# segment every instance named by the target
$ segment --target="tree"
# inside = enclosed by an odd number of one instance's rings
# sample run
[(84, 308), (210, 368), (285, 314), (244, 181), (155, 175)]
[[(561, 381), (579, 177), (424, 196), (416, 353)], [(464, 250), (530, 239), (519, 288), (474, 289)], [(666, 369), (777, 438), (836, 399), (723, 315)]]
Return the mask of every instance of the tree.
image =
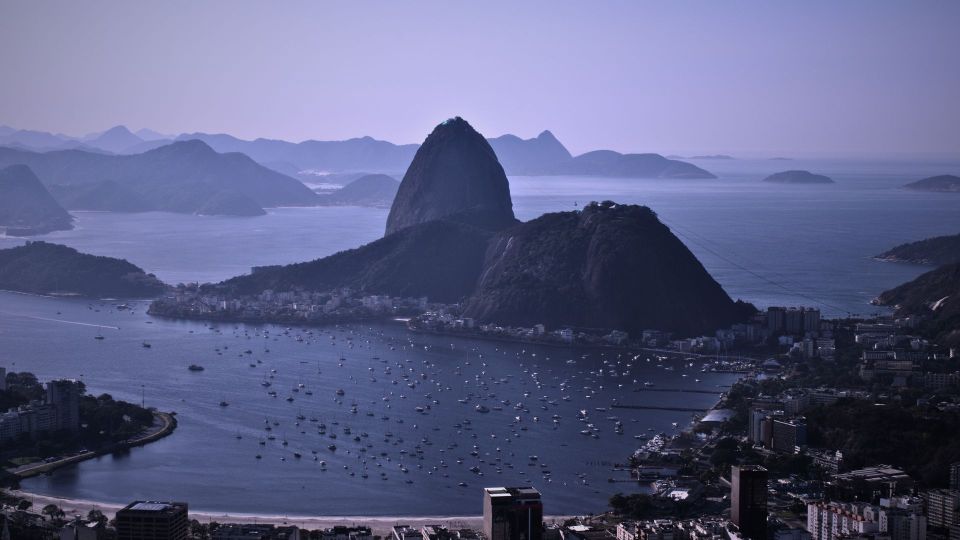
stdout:
[(100, 526), (105, 526), (108, 521), (107, 517), (103, 513), (103, 512), (97, 509), (91, 509), (87, 515), (87, 520), (92, 523), (96, 523)]
[(17, 509), (21, 511), (25, 511), (32, 507), (33, 503), (30, 501), (25, 499), (20, 501), (17, 505)]
[(40, 513), (48, 516), (52, 521), (56, 521), (63, 518), (64, 514), (63, 510), (58, 506), (54, 504), (49, 504), (44, 506)]

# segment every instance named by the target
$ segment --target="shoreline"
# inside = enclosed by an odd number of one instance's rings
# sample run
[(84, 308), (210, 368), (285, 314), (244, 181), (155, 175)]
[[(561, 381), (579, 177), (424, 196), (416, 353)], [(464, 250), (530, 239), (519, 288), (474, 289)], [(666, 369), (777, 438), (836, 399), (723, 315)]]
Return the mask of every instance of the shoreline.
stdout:
[(8, 473), (20, 480), (51, 472), (57, 469), (92, 459), (121, 450), (125, 450), (146, 445), (166, 437), (174, 432), (178, 424), (176, 417), (171, 413), (155, 411), (153, 417), (161, 422), (159, 429), (153, 430), (153, 426), (142, 435), (124, 442), (117, 443), (111, 447), (66, 457), (52, 462), (35, 462), (11, 469), (6, 469)]
[[(426, 525), (439, 525), (454, 529), (465, 528), (482, 529), (482, 515), (460, 516), (325, 516), (321, 515), (307, 516), (214, 511), (190, 508), (188, 517), (204, 523), (214, 522), (225, 523), (251, 523), (281, 525), (293, 525), (303, 528), (311, 529), (330, 528), (336, 526), (366, 526), (371, 528), (374, 535), (389, 536), (394, 525), (403, 524), (419, 527)], [(34, 510), (49, 504), (56, 504), (69, 516), (80, 514), (84, 516), (92, 509), (101, 510), (110, 520), (125, 504), (112, 503), (43, 495), (20, 490), (8, 490), (13, 495), (31, 501)], [(561, 522), (576, 516), (544, 516), (544, 523)]]

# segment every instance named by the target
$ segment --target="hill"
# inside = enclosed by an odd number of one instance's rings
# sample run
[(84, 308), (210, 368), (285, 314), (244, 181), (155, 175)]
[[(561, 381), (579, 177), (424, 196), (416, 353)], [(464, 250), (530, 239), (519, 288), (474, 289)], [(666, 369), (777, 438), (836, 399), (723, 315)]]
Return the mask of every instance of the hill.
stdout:
[(569, 161), (572, 157), (570, 153), (550, 131), (544, 131), (535, 138), (531, 139), (522, 139), (514, 135), (509, 134), (494, 138), (488, 140), (504, 170), (510, 175), (539, 175), (554, 169), (563, 163)]
[(163, 292), (166, 286), (152, 275), (125, 260), (84, 254), (66, 246), (42, 242), (29, 242), (25, 245), (0, 251), (0, 289), (13, 290), (41, 294), (73, 294), (91, 297), (151, 297)]
[(68, 230), (73, 228), (72, 217), (51, 195), (32, 171), (26, 165), (13, 165), (0, 169), (0, 227), (10, 236), (23, 236), (46, 233), (57, 230)]
[(598, 150), (579, 155), (552, 168), (549, 174), (562, 175), (595, 176), (633, 178), (696, 179), (711, 179), (717, 177), (707, 171), (689, 163), (668, 159), (658, 154), (623, 154), (609, 150)]
[(636, 335), (644, 329), (653, 328), (669, 330), (688, 335), (712, 331), (744, 319), (753, 309), (733, 302), (681, 241), (645, 206), (590, 203), (581, 211), (551, 213), (502, 231), (491, 240), (477, 289), (467, 303), (465, 314), (480, 321), (511, 325), (529, 325), (539, 321), (550, 327), (567, 326), (621, 329)]
[(389, 176), (380, 174), (364, 175), (354, 180), (340, 189), (317, 198), (320, 205), (367, 206), (389, 208), (392, 204), (400, 184), (397, 180)]
[(924, 274), (909, 282), (882, 293), (876, 300), (878, 305), (893, 306), (898, 316), (914, 315), (924, 318), (921, 329), (924, 334), (947, 346), (960, 346), (960, 262), (942, 266)]
[(830, 177), (823, 175), (815, 174), (805, 170), (791, 170), (772, 174), (763, 179), (764, 182), (791, 184), (825, 184), (836, 183)]
[[(155, 210), (184, 213), (197, 213), (223, 191), (239, 193), (261, 207), (314, 205), (316, 201), (315, 194), (298, 181), (261, 166), (245, 155), (236, 153), (220, 154), (200, 141), (182, 141), (140, 154), (130, 155), (106, 155), (74, 150), (56, 151), (43, 153), (0, 147), (0, 166), (16, 163), (26, 163), (47, 186), (62, 185), (68, 187), (53, 192), (64, 195), (63, 203), (90, 205), (91, 191), (106, 194), (117, 185), (125, 189), (118, 197), (106, 197), (98, 209), (116, 211)], [(222, 210), (231, 214), (231, 207)]]
[(917, 264), (942, 265), (960, 262), (960, 234), (955, 235), (941, 236), (899, 245), (877, 256), (877, 259), (896, 262), (907, 262)]
[(416, 297), (427, 296), (431, 301), (451, 303), (461, 301), (472, 292), (480, 272), (491, 233), (455, 220), (441, 219), (411, 226), (364, 246), (308, 262), (259, 269), (250, 275), (234, 278), (215, 287), (237, 294), (257, 294), (266, 289), (282, 291), (298, 288), (316, 291), (327, 291), (342, 287), (350, 287), (368, 294), (385, 294), (404, 297)]
[(386, 231), (387, 235), (409, 226), (430, 221), (452, 215), (470, 213), (476, 221), (494, 229), (510, 225), (516, 222), (513, 212), (508, 180), (490, 144), (463, 119), (458, 116), (437, 125), (418, 150), (400, 185), (387, 220)]
[(908, 189), (922, 191), (960, 193), (960, 176), (950, 175), (940, 175), (922, 179), (905, 185), (904, 187)]

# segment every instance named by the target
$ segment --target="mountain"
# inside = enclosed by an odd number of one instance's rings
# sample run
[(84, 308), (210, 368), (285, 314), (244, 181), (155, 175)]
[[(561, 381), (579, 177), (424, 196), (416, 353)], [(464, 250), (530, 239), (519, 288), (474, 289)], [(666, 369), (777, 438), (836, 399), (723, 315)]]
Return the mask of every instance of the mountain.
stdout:
[(716, 154), (714, 155), (697, 155), (689, 157), (688, 159), (697, 160), (731, 160), (736, 159), (730, 155), (720, 154)]
[(438, 125), (419, 148), (400, 185), (387, 220), (386, 231), (387, 235), (409, 226), (457, 214), (471, 214), (473, 221), (494, 229), (510, 225), (516, 222), (513, 212), (508, 180), (490, 144), (462, 118), (456, 117)]
[(898, 262), (906, 262), (918, 264), (945, 265), (960, 262), (960, 234), (955, 235), (941, 236), (899, 245), (877, 256), (876, 259)]
[(920, 329), (926, 335), (947, 346), (960, 346), (960, 262), (942, 266), (924, 274), (909, 282), (881, 294), (876, 300), (877, 305), (895, 306), (895, 313), (899, 316), (919, 316), (923, 318)]
[(348, 286), (362, 293), (409, 297), (427, 296), (433, 302), (462, 303), (466, 315), (483, 322), (530, 326), (539, 324), (627, 330), (635, 335), (642, 329), (653, 328), (687, 335), (711, 331), (748, 318), (755, 310), (751, 305), (732, 301), (679, 239), (647, 207), (592, 203), (579, 212), (552, 213), (522, 224), (513, 217), (508, 183), (489, 143), (465, 121), (456, 117), (437, 126), (422, 145), (401, 184), (388, 219), (388, 233), (383, 238), (359, 248), (309, 262), (256, 269), (253, 273), (207, 287), (220, 294), (253, 295), (268, 289), (326, 291)]
[(648, 328), (667, 329), (687, 335), (710, 332), (746, 318), (751, 310), (750, 306), (733, 302), (688, 249), (657, 217), (649, 208), (633, 205), (619, 205), (609, 202), (589, 204), (581, 211), (551, 213), (499, 232), (491, 240), (477, 288), (466, 304), (465, 315), (483, 322), (528, 326), (539, 321), (551, 327), (567, 326), (620, 329), (635, 335)]
[(392, 172), (405, 170), (417, 149), (417, 145), (397, 145), (369, 137), (355, 138), (342, 141), (320, 141), (310, 140), (299, 143), (294, 143), (282, 140), (258, 139), (251, 141), (242, 140), (226, 134), (191, 133), (178, 136), (177, 140), (200, 139), (219, 152), (242, 152), (258, 162), (265, 163), (281, 162), (290, 164), (302, 170), (313, 169), (321, 171), (347, 171)]
[(104, 132), (92, 139), (85, 141), (87, 145), (91, 146), (114, 153), (123, 153), (127, 149), (143, 143), (145, 141), (132, 133), (124, 126), (116, 126)]
[(824, 175), (814, 174), (805, 170), (791, 170), (772, 174), (763, 179), (764, 182), (794, 184), (823, 184), (836, 183), (831, 178)]
[(63, 202), (70, 203), (91, 190), (109, 191), (111, 181), (128, 192), (117, 198), (121, 204), (100, 209), (116, 211), (131, 211), (130, 198), (135, 195), (134, 206), (146, 204), (141, 210), (155, 210), (194, 214), (204, 208), (207, 202), (224, 190), (237, 192), (262, 207), (314, 205), (317, 196), (300, 182), (259, 165), (247, 156), (237, 153), (219, 154), (201, 141), (180, 141), (145, 153), (133, 155), (105, 155), (74, 150), (39, 153), (0, 147), (0, 166), (18, 163), (27, 164), (47, 186), (64, 185), (66, 189), (54, 189), (55, 193), (71, 193)]
[(0, 227), (9, 235), (22, 236), (45, 233), (57, 230), (68, 230), (73, 228), (72, 217), (49, 193), (30, 168), (24, 165), (11, 165), (0, 170)]
[(29, 148), (57, 148), (72, 140), (65, 136), (41, 131), (29, 130), (16, 130), (11, 133), (0, 136), (0, 146), (17, 146)]
[(711, 179), (717, 177), (707, 171), (689, 163), (668, 159), (658, 154), (623, 154), (609, 150), (597, 150), (577, 156), (554, 167), (548, 174), (557, 175), (596, 176), (633, 178), (696, 179)]
[(544, 131), (534, 139), (522, 139), (514, 135), (509, 134), (494, 138), (488, 140), (504, 170), (513, 175), (538, 175), (555, 168), (572, 158), (571, 154), (550, 131)]
[(349, 287), (371, 294), (387, 294), (404, 297), (428, 297), (431, 301), (453, 303), (466, 298), (473, 290), (482, 266), (491, 232), (460, 222), (441, 219), (411, 226), (361, 247), (304, 263), (261, 268), (249, 275), (234, 278), (213, 287), (236, 294), (257, 294), (266, 289), (281, 291), (296, 289), (327, 291), (343, 287)]
[(340, 189), (319, 197), (318, 201), (320, 205), (355, 206), (367, 206), (389, 208), (392, 204), (400, 184), (397, 180), (389, 176), (380, 174), (364, 175), (352, 181)]
[(950, 175), (940, 175), (922, 179), (908, 184), (904, 186), (905, 188), (919, 191), (942, 192), (952, 192), (950, 193), (960, 192), (960, 176)]
[(153, 130), (147, 128), (143, 128), (135, 132), (135, 135), (139, 138), (144, 141), (153, 141), (167, 139), (172, 139), (173, 137), (169, 135), (162, 134)]
[(149, 202), (135, 191), (113, 180), (106, 180), (97, 183), (69, 185), (57, 184), (50, 186), (50, 192), (63, 206), (74, 210), (97, 211), (130, 212), (144, 212), (154, 209), (154, 205)]
[(162, 293), (166, 286), (152, 275), (125, 260), (84, 254), (66, 246), (36, 241), (22, 246), (0, 250), (0, 289), (13, 290), (42, 294), (59, 293), (101, 298), (106, 297), (149, 297)]

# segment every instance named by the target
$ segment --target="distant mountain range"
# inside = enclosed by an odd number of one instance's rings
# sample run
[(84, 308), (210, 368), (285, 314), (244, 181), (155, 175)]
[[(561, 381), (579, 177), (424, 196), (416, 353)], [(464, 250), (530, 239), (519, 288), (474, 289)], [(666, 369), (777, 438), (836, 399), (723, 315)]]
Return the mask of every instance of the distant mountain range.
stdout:
[[(23, 164), (29, 166), (66, 208), (80, 210), (138, 211), (155, 210), (185, 213), (213, 213), (231, 215), (254, 215), (263, 213), (263, 207), (316, 205), (316, 195), (299, 181), (266, 168), (241, 153), (218, 153), (199, 140), (177, 142), (137, 155), (108, 155), (75, 150), (40, 152), (0, 147), (0, 166)], [(112, 133), (107, 140), (118, 140), (126, 138), (124, 133)]]
[[(241, 152), (261, 164), (285, 175), (294, 176), (303, 171), (320, 172), (335, 172), (400, 173), (408, 168), (419, 146), (415, 144), (396, 144), (368, 137), (336, 141), (309, 140), (297, 143), (272, 139), (245, 140), (226, 134), (186, 133), (171, 137), (146, 129), (133, 133), (124, 126), (117, 126), (106, 131), (80, 138), (38, 131), (16, 130), (0, 125), (0, 146), (42, 151), (76, 149), (92, 152), (119, 154), (137, 154), (156, 149), (176, 141), (200, 140), (220, 153)], [(535, 138), (525, 139), (510, 134), (488, 139), (506, 173), (510, 175), (562, 175), (617, 176), (635, 178), (716, 178), (712, 174), (694, 165), (655, 154), (624, 154), (602, 149), (574, 157), (550, 131), (544, 131)], [(721, 159), (729, 156), (701, 156), (702, 159)]]
[(68, 230), (73, 228), (71, 215), (54, 199), (29, 167), (19, 164), (0, 168), (0, 230), (11, 236), (26, 236), (46, 233), (57, 230)]
[(390, 176), (381, 174), (371, 174), (362, 176), (351, 181), (339, 190), (323, 194), (317, 197), (318, 204), (325, 206), (361, 206), (389, 208), (395, 198), (400, 182)]

